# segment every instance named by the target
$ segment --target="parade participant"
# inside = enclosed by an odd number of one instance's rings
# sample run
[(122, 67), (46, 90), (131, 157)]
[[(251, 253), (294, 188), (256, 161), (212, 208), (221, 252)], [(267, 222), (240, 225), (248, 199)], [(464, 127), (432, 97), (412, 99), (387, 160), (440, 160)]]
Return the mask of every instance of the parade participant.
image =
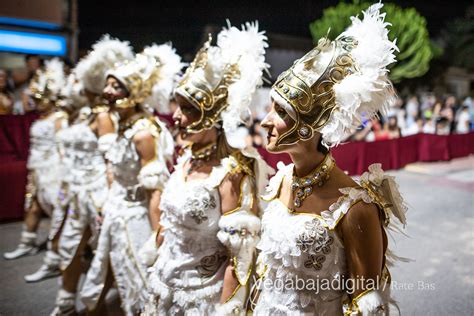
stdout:
[(146, 266), (138, 255), (140, 249), (152, 233), (152, 224), (156, 225), (155, 219), (161, 192), (169, 176), (167, 164), (172, 158), (174, 151), (174, 142), (164, 123), (149, 113), (148, 106), (158, 107), (156, 100), (167, 105), (182, 67), (181, 59), (169, 44), (147, 46), (142, 53), (136, 55), (134, 60), (119, 66), (107, 74), (103, 94), (119, 117), (118, 135), (115, 140), (105, 134), (99, 141), (114, 141), (114, 145), (104, 154), (111, 167), (113, 180), (107, 201), (103, 207), (104, 217), (98, 242), (97, 250), (81, 293), (82, 299), (90, 311), (100, 313), (104, 299), (110, 285), (109, 280), (114, 279), (120, 298), (122, 310), (127, 315), (135, 315), (142, 310), (147, 297)]
[[(56, 230), (58, 224), (54, 219), (63, 217), (63, 211), (58, 207), (59, 171), (60, 158), (56, 145), (56, 133), (67, 125), (67, 114), (56, 106), (61, 89), (65, 84), (65, 77), (63, 64), (59, 59), (55, 58), (45, 63), (45, 67), (38, 70), (29, 87), (30, 97), (36, 104), (36, 109), (41, 116), (32, 124), (30, 131), (30, 149), (27, 166), (28, 175), (25, 199), (25, 213), (24, 226), (21, 235), (20, 243), (15, 250), (4, 254), (4, 259), (16, 259), (22, 256), (36, 254), (39, 250), (37, 243), (37, 231), (42, 217), (45, 213), (52, 218), (52, 231)], [(59, 256), (53, 246), (51, 239), (47, 244), (47, 252), (45, 258), (47, 265), (46, 276), (59, 275)], [(60, 211), (60, 215), (54, 215), (53, 210)]]
[[(59, 111), (62, 111), (67, 114), (67, 118), (68, 124), (56, 133), (56, 145), (59, 152), (59, 164), (55, 166), (58, 170), (57, 176), (60, 183), (64, 183), (64, 178), (69, 174), (68, 165), (68, 158), (64, 149), (63, 135), (67, 134), (79, 116), (79, 111), (86, 101), (84, 97), (82, 96), (74, 75), (69, 75), (63, 88), (61, 88), (56, 105)], [(60, 274), (60, 269), (58, 265), (58, 260), (60, 260), (58, 245), (64, 221), (66, 220), (67, 191), (63, 184), (60, 184), (57, 200), (52, 211), (51, 222), (47, 240), (51, 243), (53, 251), (47, 251), (43, 259), (43, 263), (37, 271), (32, 274), (25, 276), (25, 282), (37, 282)]]
[(55, 309), (51, 315), (69, 315), (75, 312), (76, 293), (80, 277), (83, 271), (81, 260), (86, 246), (90, 245), (94, 250), (98, 236), (96, 218), (100, 212), (108, 193), (106, 166), (101, 150), (106, 150), (110, 144), (102, 144), (97, 140), (104, 135), (115, 135), (116, 130), (113, 117), (101, 100), (102, 88), (105, 84), (105, 75), (116, 63), (124, 62), (133, 58), (133, 53), (129, 43), (118, 40), (106, 35), (92, 46), (92, 51), (82, 59), (73, 71), (75, 83), (74, 89), (79, 91), (86, 99), (87, 105), (82, 107), (80, 114), (72, 126), (58, 136), (64, 157), (64, 167), (67, 171), (63, 178), (63, 204), (67, 210), (67, 217), (59, 241), (59, 253), (61, 257), (62, 286), (57, 295)]
[(180, 158), (161, 197), (160, 209), (161, 213), (160, 228), (157, 242), (159, 246), (158, 257), (150, 272), (149, 284), (151, 295), (144, 314), (153, 315), (223, 315), (235, 312), (244, 314), (249, 282), (260, 225), (257, 214), (259, 206), (256, 196), (265, 185), (270, 169), (253, 148), (245, 148), (244, 137), (240, 137), (238, 126), (250, 120), (249, 105), (253, 94), (262, 81), (262, 74), (266, 67), (264, 56), (267, 45), (263, 32), (259, 32), (257, 24), (246, 23), (241, 30), (230, 25), (219, 33), (216, 46), (211, 46), (209, 39), (197, 54), (175, 91), (175, 97), (179, 107), (173, 115), (182, 140), (191, 144)]
[(272, 110), (261, 123), (268, 131), (267, 151), (289, 153), (293, 163), (286, 166), (280, 164), (278, 173), (271, 179), (265, 199), (270, 201), (262, 218), (262, 237), (257, 247), (260, 251), (258, 271), (261, 277), (261, 290), (254, 311), (255, 315), (289, 314), (294, 315), (372, 315), (388, 314), (390, 299), (390, 275), (387, 268), (391, 253), (387, 251), (387, 239), (385, 228), (392, 226), (394, 217), (404, 226), (406, 209), (393, 177), (384, 174), (379, 164), (373, 164), (357, 184), (337, 166), (328, 149), (342, 141), (365, 119), (369, 119), (393, 101), (395, 95), (386, 67), (395, 61), (396, 44), (388, 39), (387, 24), (379, 10), (384, 6), (380, 2), (368, 8), (362, 19), (353, 16), (351, 26), (333, 41), (323, 37), (314, 49), (295, 62), (291, 68), (280, 75), (271, 90)]

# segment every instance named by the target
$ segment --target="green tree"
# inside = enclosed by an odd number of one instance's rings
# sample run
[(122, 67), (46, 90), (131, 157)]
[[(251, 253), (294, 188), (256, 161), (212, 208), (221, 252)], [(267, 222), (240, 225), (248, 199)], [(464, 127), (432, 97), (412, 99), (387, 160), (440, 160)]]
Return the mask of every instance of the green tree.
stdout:
[(455, 66), (464, 67), (471, 71), (474, 71), (474, 5), (467, 8), (465, 16), (461, 18), (458, 18), (448, 23), (447, 27), (443, 32), (443, 37), (446, 43), (445, 56), (446, 59)]
[[(422, 16), (413, 8), (404, 9), (392, 3), (386, 3), (382, 9), (386, 14), (385, 20), (391, 24), (389, 35), (390, 40), (397, 39), (397, 45), (400, 50), (397, 54), (397, 63), (392, 66), (390, 72), (391, 81), (398, 82), (406, 78), (415, 78), (424, 75), (429, 69), (429, 64), (433, 57), (441, 54), (442, 49), (431, 41), (426, 26), (426, 19)], [(328, 8), (323, 11), (323, 16), (319, 19), (310, 24), (310, 29), (314, 42), (325, 36), (330, 28), (329, 38), (333, 39), (347, 28), (351, 24), (350, 16), (362, 15), (361, 11), (366, 9), (372, 4), (367, 2), (357, 2), (351, 3), (340, 2), (337, 6)]]

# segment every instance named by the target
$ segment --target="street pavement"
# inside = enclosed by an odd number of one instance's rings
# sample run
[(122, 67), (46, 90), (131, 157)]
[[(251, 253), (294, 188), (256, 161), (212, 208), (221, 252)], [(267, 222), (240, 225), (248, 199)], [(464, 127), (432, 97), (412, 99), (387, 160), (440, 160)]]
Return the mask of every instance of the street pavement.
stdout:
[[(392, 292), (399, 305), (402, 315), (474, 315), (474, 276), (473, 272), (474, 248), (474, 156), (448, 162), (434, 163), (419, 163), (407, 166), (404, 170), (389, 172), (395, 175), (409, 207), (407, 216), (408, 224), (405, 230), (406, 236), (394, 233), (390, 243), (391, 248), (398, 256), (410, 258), (410, 262), (398, 264), (390, 269), (392, 277)], [(27, 285), (23, 279), (24, 275), (35, 271), (41, 264), (43, 253), (11, 261), (0, 259), (0, 315), (49, 315), (54, 306), (54, 298), (59, 286), (57, 278)], [(0, 224), (0, 254), (13, 249), (18, 241), (22, 222)], [(40, 228), (40, 239), (45, 240), (48, 222), (45, 218)], [(398, 315), (395, 310), (392, 315)]]

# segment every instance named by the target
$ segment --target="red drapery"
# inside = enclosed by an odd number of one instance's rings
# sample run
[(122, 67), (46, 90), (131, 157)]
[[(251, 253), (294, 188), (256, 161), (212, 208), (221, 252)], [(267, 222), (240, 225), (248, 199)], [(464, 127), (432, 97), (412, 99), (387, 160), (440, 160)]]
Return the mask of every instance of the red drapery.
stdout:
[[(381, 163), (384, 170), (391, 170), (403, 168), (407, 164), (416, 162), (445, 161), (474, 154), (474, 132), (466, 134), (456, 134), (443, 136), (439, 135), (425, 134), (421, 134), (389, 140), (385, 140), (373, 142), (352, 142), (341, 145), (331, 150), (332, 154), (340, 168), (352, 175), (359, 175), (366, 171), (369, 165), (376, 163)], [(271, 165), (275, 167), (279, 160), (285, 163), (291, 162), (287, 154), (280, 154), (272, 155), (268, 153), (263, 149), (259, 149), (262, 156)]]
[[(398, 169), (403, 167), (407, 164), (419, 161), (433, 161), (448, 160), (469, 155), (474, 153), (474, 132), (468, 134), (443, 136), (427, 134), (420, 134), (397, 139), (372, 142), (356, 142), (344, 144), (333, 149), (332, 153), (340, 167), (352, 175), (360, 174), (367, 170), (369, 165), (377, 162), (381, 163), (384, 170)], [(10, 115), (0, 116), (0, 220), (20, 219), (23, 215), (23, 203), (26, 181), (26, 162), (28, 154), (29, 138), (29, 128), (38, 115), (34, 114), (19, 116)], [(259, 152), (266, 161), (275, 168), (278, 161), (282, 161), (286, 164), (290, 162), (289, 156), (285, 154), (272, 155), (267, 152), (263, 148), (259, 148)], [(167, 121), (172, 119), (165, 117)]]

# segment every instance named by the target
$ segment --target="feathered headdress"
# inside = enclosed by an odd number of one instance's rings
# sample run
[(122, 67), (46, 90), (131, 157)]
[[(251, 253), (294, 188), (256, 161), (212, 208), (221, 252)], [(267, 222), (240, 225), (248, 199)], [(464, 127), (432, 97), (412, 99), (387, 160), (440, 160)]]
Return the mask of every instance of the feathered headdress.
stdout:
[(261, 85), (263, 72), (269, 67), (265, 62), (265, 50), (268, 46), (264, 32), (258, 30), (258, 23), (245, 23), (240, 30), (228, 23), (228, 27), (223, 29), (217, 36), (217, 46), (210, 46), (211, 38), (198, 53), (175, 91), (184, 97), (201, 111), (201, 119), (187, 127), (188, 132), (194, 133), (222, 124), (228, 141), (231, 146), (238, 148), (243, 144), (234, 136), (239, 125), (246, 122), (250, 119), (249, 106), (253, 95), (257, 87)]
[(76, 109), (82, 108), (83, 106), (87, 105), (87, 98), (83, 95), (82, 91), (83, 87), (82, 83), (76, 78), (76, 75), (73, 71), (67, 78), (65, 84), (60, 91), (60, 95), (61, 101), (59, 104), (59, 106), (71, 108)]
[(280, 76), (272, 88), (271, 94), (275, 101), (283, 106), (296, 123), (289, 131), (279, 137), (276, 144), (291, 144), (301, 140), (311, 139), (315, 130), (322, 134), (323, 143), (330, 147), (336, 145), (346, 138), (361, 124), (364, 119), (369, 119), (384, 109), (394, 101), (395, 95), (392, 85), (388, 78), (388, 71), (387, 66), (396, 61), (394, 51), (398, 50), (396, 44), (388, 39), (388, 23), (384, 22), (385, 13), (379, 13), (384, 4), (378, 3), (371, 6), (364, 12), (362, 20), (357, 17), (351, 17), (352, 25), (333, 41), (323, 38), (318, 42), (318, 46), (313, 49)]
[(58, 99), (60, 91), (65, 84), (66, 80), (64, 70), (64, 64), (59, 58), (54, 58), (45, 62), (45, 67), (37, 71), (36, 75), (30, 84), (30, 92), (32, 93), (32, 97), (36, 99), (48, 99), (49, 101), (56, 102)]
[(122, 63), (133, 58), (133, 50), (128, 41), (121, 41), (111, 37), (107, 34), (102, 36), (100, 40), (93, 45), (91, 50), (88, 55), (81, 59), (74, 70), (79, 81), (83, 84), (84, 88), (96, 94), (101, 94), (105, 84), (105, 76), (106, 72), (114, 67), (118, 63)]
[(145, 48), (141, 53), (137, 54), (134, 60), (125, 63), (107, 72), (107, 76), (112, 76), (119, 80), (128, 90), (129, 96), (125, 99), (117, 100), (117, 106), (122, 107), (134, 106), (137, 104), (146, 104), (156, 109), (157, 111), (166, 113), (169, 112), (169, 102), (173, 90), (178, 80), (180, 72), (184, 65), (180, 58), (170, 44), (166, 44), (158, 45), (154, 44)]
[(153, 56), (160, 61), (161, 66), (160, 67), (157, 82), (153, 85), (150, 97), (144, 102), (163, 114), (170, 114), (169, 102), (172, 96), (172, 94), (180, 78), (181, 71), (185, 65), (181, 60), (181, 57), (177, 54), (175, 49), (169, 44), (158, 45), (154, 44), (152, 46), (146, 47), (144, 53)]

